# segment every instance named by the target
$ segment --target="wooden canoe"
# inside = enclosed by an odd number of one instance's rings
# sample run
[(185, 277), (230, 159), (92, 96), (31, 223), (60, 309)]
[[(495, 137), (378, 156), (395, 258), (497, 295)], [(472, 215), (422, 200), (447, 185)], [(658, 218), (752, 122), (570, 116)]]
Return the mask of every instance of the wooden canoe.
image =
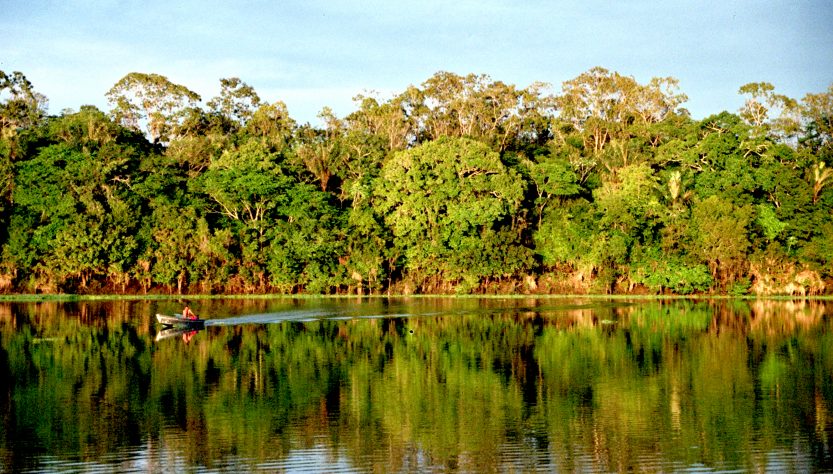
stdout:
[(168, 326), (179, 326), (196, 327), (203, 326), (206, 320), (200, 319), (190, 319), (184, 318), (179, 315), (170, 316), (161, 314), (157, 314), (156, 317), (158, 322), (163, 325)]

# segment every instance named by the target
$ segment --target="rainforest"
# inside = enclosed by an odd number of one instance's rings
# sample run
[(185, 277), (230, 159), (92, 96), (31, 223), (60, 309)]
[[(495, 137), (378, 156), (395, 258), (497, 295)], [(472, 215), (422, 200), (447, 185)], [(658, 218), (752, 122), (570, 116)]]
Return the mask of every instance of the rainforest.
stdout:
[(559, 91), (542, 82), (520, 87), (483, 75), (442, 72), (387, 98), (373, 92), (355, 97), (355, 110), (341, 118), (325, 107), (317, 125), (296, 123), (282, 102), (267, 102), (238, 77), (220, 79), (220, 95), (209, 99), (156, 73), (128, 73), (106, 93), (110, 111), (86, 105), (49, 116), (46, 99), (22, 72), (0, 72), (0, 293), (78, 293), (489, 294), (493, 293), (819, 295), (833, 290), (833, 88), (799, 98), (786, 97), (764, 82), (742, 85), (738, 91), (746, 100), (740, 110), (694, 119), (685, 108), (687, 98), (673, 77), (661, 77), (645, 82), (597, 66), (562, 84)]

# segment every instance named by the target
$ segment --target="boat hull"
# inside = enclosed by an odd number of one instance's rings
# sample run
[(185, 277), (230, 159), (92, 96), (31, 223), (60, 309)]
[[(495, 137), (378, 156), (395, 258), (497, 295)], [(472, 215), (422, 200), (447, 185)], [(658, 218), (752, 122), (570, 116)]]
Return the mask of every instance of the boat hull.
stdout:
[(205, 320), (199, 319), (187, 319), (180, 316), (172, 316), (157, 314), (156, 317), (158, 322), (163, 325), (167, 326), (188, 327), (199, 327), (204, 326)]

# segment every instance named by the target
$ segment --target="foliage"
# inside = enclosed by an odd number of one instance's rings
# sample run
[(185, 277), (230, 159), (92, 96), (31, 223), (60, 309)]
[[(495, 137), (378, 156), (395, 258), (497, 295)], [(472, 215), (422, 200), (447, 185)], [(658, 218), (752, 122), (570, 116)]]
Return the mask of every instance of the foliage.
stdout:
[(475, 279), (513, 274), (519, 264), (502, 265), (499, 255), (506, 255), (502, 243), (512, 245), (506, 238), (500, 238), (502, 231), (512, 231), (507, 225), (514, 214), (518, 212), (523, 193), (523, 183), (518, 174), (501, 163), (499, 155), (483, 144), (469, 139), (442, 138), (412, 149), (395, 153), (383, 168), (377, 187), (377, 207), (392, 230), (396, 244), (406, 253), (407, 269), (418, 274), (437, 274), (453, 279), (468, 277)]
[(116, 121), (128, 127), (138, 130), (140, 123), (146, 120), (148, 135), (152, 142), (167, 142), (170, 137), (172, 126), (183, 114), (188, 106), (192, 107), (201, 100), (199, 95), (184, 86), (171, 82), (167, 77), (156, 74), (149, 74), (133, 72), (128, 74), (119, 80), (106, 94), (109, 102), (114, 106), (113, 115)]
[(220, 93), (201, 107), (199, 94), (158, 74), (128, 73), (105, 94), (113, 107), (109, 114), (90, 106), (47, 117), (46, 100), (20, 72), (0, 74), (0, 291), (301, 293), (436, 292), (477, 293), (555, 291), (537, 282), (549, 279), (571, 282), (575, 291), (704, 293), (755, 290), (750, 278), (770, 278), (749, 262), (774, 262), (816, 273), (822, 280), (833, 275), (829, 222), (833, 206), (833, 88), (797, 100), (778, 93), (769, 82), (749, 83), (738, 90), (747, 99), (737, 114), (723, 112), (695, 121), (682, 106), (687, 99), (671, 76), (644, 82), (597, 66), (566, 82), (555, 95), (544, 82), (522, 88), (481, 75), (441, 72), (388, 98), (370, 94), (356, 97), (356, 110), (341, 118), (325, 107), (318, 125), (295, 123), (283, 102), (266, 102), (240, 77), (220, 79)]
[(660, 260), (638, 266), (632, 278), (634, 283), (644, 285), (655, 293), (662, 293), (666, 291), (682, 295), (686, 295), (698, 292), (707, 292), (714, 283), (712, 276), (707, 267), (701, 264), (688, 265), (683, 262), (670, 260)]

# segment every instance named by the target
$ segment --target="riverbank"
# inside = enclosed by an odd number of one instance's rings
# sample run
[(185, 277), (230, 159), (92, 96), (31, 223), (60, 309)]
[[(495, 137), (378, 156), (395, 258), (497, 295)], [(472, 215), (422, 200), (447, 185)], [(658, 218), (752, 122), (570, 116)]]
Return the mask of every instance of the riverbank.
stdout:
[(409, 294), (345, 295), (303, 294), (227, 294), (167, 295), (158, 294), (136, 295), (106, 294), (0, 294), (0, 303), (110, 301), (141, 301), (154, 300), (165, 301), (178, 300), (183, 302), (195, 300), (244, 299), (318, 299), (351, 300), (395, 298), (420, 299), (435, 298), (458, 299), (580, 299), (603, 300), (643, 300), (648, 301), (671, 300), (732, 300), (815, 301), (833, 301), (833, 295), (811, 296), (763, 295), (649, 295), (617, 294), (613, 295), (597, 294), (578, 295), (574, 294), (518, 294), (484, 295)]

